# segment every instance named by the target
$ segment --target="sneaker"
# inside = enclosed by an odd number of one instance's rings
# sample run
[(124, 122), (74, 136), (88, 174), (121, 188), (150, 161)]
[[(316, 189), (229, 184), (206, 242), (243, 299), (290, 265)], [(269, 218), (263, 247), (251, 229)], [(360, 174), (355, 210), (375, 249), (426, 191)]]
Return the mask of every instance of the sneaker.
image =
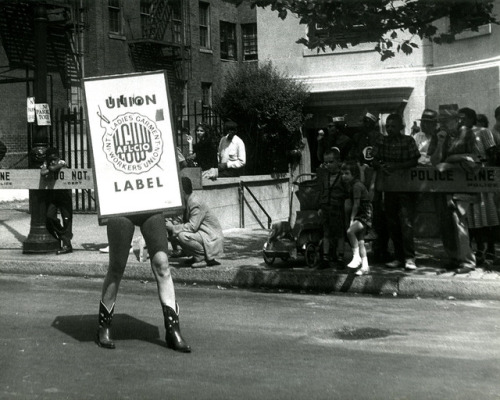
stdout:
[(348, 267), (349, 268), (354, 269), (358, 268), (361, 264), (362, 261), (360, 257), (358, 256), (353, 256), (353, 258), (351, 262), (347, 265)]
[(410, 260), (406, 260), (405, 265), (405, 269), (408, 270), (416, 270), (417, 268), (417, 267), (414, 260), (408, 259)]
[(466, 274), (471, 272), (475, 270), (475, 268), (470, 266), (461, 266), (455, 270), (455, 274)]
[(385, 266), (389, 268), (402, 268), (406, 265), (404, 263), (398, 260), (393, 260), (393, 261), (386, 263)]
[(361, 276), (366, 275), (370, 273), (370, 269), (369, 266), (363, 266), (363, 267), (356, 271), (355, 274), (357, 276)]

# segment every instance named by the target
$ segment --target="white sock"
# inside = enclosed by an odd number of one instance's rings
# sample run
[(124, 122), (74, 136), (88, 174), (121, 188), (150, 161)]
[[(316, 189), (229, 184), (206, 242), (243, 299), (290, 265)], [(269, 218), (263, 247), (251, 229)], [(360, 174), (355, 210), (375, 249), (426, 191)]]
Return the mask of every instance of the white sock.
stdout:
[(355, 247), (354, 249), (353, 247), (353, 259), (356, 258), (360, 258), (359, 247)]

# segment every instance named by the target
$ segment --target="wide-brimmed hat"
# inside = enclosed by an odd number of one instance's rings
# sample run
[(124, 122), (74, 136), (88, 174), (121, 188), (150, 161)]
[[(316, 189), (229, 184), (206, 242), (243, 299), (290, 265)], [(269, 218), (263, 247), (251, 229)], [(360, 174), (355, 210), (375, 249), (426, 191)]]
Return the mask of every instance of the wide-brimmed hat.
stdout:
[(425, 109), (422, 114), (421, 119), (421, 121), (426, 121), (437, 122), (438, 118), (438, 113), (435, 111), (431, 109)]
[(364, 119), (365, 118), (372, 120), (373, 122), (377, 122), (379, 118), (374, 115), (368, 112), (364, 115)]
[(439, 108), (439, 120), (447, 120), (451, 119), (458, 118), (459, 113), (458, 112), (458, 105), (456, 104), (447, 104), (445, 105), (440, 105)]

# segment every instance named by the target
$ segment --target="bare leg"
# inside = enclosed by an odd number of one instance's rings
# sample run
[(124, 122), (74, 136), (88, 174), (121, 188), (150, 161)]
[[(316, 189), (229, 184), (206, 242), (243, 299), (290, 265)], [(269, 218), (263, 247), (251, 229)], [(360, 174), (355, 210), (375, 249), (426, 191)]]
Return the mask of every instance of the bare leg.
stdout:
[(102, 303), (110, 310), (115, 303), (119, 287), (126, 265), (129, 254), (130, 246), (135, 228), (132, 222), (128, 219), (124, 217), (117, 217), (109, 220), (107, 226), (107, 233), (109, 245), (109, 263), (108, 270), (103, 283), (102, 294)]
[(349, 227), (347, 231), (347, 235), (353, 252), (353, 257), (351, 261), (348, 265), (349, 268), (358, 268), (361, 264), (361, 259), (359, 246), (359, 242), (357, 236), (358, 232), (363, 228), (362, 224), (358, 221), (354, 221)]
[(363, 240), (359, 239), (358, 242), (359, 242), (360, 256), (362, 259), (367, 257), (366, 247), (365, 246), (365, 242), (363, 238)]
[(161, 303), (170, 307), (175, 310), (176, 306), (175, 291), (170, 269), (167, 254), (162, 251), (158, 251), (153, 257), (151, 264), (152, 270), (156, 280), (157, 284), (159, 298)]
[(141, 225), (141, 232), (145, 240), (151, 259), (151, 268), (157, 283), (158, 293), (161, 304), (169, 306), (174, 310), (176, 309), (176, 303), (174, 286), (171, 274), (167, 252), (168, 250), (168, 235), (166, 227), (162, 217), (158, 214), (150, 217)]

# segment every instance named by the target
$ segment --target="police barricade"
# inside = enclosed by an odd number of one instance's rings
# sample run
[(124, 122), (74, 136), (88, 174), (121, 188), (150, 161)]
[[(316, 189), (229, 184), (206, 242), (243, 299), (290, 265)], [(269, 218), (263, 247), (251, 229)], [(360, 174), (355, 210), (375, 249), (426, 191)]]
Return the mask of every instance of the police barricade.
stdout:
[[(0, 169), (0, 189), (27, 189), (36, 190), (51, 189), (55, 190), (70, 189), (95, 189), (92, 169), (77, 169), (63, 168), (57, 174), (56, 179), (41, 176), (39, 169)], [(190, 177), (193, 183), (193, 189), (201, 189), (201, 170), (198, 168), (186, 168), (180, 171), (180, 175)], [(130, 185), (122, 187), (115, 187), (116, 191), (129, 190), (138, 190), (143, 187), (155, 184), (147, 179), (132, 179)]]
[(433, 167), (418, 167), (406, 170), (396, 171), (388, 175), (378, 174), (377, 179), (377, 189), (386, 192), (453, 193), (500, 192), (500, 167), (482, 167), (473, 172), (467, 172), (463, 168), (454, 166), (441, 171)]
[(442, 193), (473, 193), (487, 192), (500, 193), (500, 167), (483, 167), (474, 172), (467, 172), (460, 167), (452, 167), (449, 164), (448, 168), (439, 170), (434, 167), (418, 167), (407, 170), (394, 172), (389, 175), (378, 174), (376, 189), (386, 192), (407, 192), (414, 193), (417, 203), (417, 207), (414, 225), (414, 232), (416, 237), (434, 238), (439, 236), (439, 222), (440, 216), (436, 214), (435, 203), (435, 194)]

